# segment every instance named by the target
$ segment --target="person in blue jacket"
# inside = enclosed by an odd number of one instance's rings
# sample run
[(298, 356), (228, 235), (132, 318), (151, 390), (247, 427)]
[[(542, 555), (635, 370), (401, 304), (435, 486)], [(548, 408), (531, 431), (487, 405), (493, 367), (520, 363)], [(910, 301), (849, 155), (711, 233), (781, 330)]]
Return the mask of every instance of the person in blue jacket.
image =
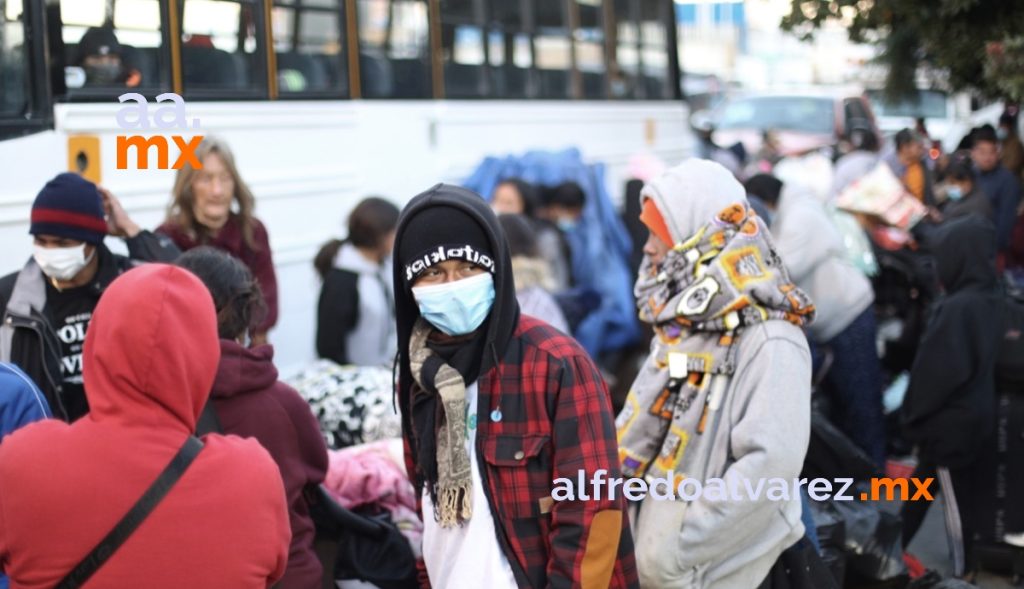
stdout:
[(996, 131), (989, 125), (985, 125), (973, 133), (973, 145), (971, 149), (971, 157), (976, 168), (976, 185), (988, 198), (991, 204), (992, 220), (995, 225), (998, 251), (1002, 253), (1007, 249), (1011, 241), (1014, 227), (1017, 217), (1017, 209), (1020, 198), (1020, 185), (1013, 173), (1000, 163), (999, 140)]
[[(0, 363), (0, 442), (8, 434), (32, 422), (52, 417), (47, 401), (40, 390), (30, 378), (13, 364), (5, 363)], [(0, 589), (8, 589), (8, 581), (6, 575), (0, 574)]]
[(0, 439), (23, 426), (35, 421), (52, 417), (47, 401), (38, 387), (27, 375), (14, 365), (9, 363), (0, 363)]

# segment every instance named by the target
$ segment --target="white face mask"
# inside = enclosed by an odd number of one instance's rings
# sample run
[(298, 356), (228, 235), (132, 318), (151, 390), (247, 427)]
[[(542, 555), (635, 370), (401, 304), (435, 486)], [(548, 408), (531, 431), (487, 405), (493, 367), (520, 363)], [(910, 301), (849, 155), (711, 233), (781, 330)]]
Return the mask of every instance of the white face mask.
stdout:
[(35, 244), (33, 257), (45, 275), (53, 279), (66, 281), (71, 279), (79, 273), (91, 260), (96, 250), (86, 259), (85, 252), (86, 243), (78, 246), (65, 248), (46, 248)]

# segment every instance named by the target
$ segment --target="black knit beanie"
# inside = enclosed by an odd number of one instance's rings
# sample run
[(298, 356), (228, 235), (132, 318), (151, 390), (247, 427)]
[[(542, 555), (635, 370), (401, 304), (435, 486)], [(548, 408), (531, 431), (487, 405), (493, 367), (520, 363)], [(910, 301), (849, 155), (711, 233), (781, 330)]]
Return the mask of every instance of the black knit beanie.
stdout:
[(434, 206), (423, 210), (410, 219), (404, 228), (397, 259), (403, 268), (407, 288), (418, 275), (428, 268), (445, 261), (457, 259), (471, 262), (494, 274), (495, 270), (494, 258), (486, 231), (469, 215), (460, 209), (448, 206)]

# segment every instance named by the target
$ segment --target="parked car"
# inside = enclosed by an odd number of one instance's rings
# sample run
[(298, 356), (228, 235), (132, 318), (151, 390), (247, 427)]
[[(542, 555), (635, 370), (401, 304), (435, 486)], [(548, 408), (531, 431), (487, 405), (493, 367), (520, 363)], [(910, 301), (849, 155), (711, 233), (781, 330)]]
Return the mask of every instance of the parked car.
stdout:
[(870, 103), (862, 94), (851, 92), (834, 92), (821, 90), (803, 92), (747, 94), (728, 99), (709, 113), (696, 113), (695, 118), (709, 119), (715, 130), (713, 139), (717, 145), (726, 146), (741, 142), (749, 155), (760, 151), (764, 132), (771, 131), (775, 136), (781, 156), (796, 155), (826, 148), (835, 149), (839, 147), (841, 139), (857, 129), (879, 134)]
[[(878, 125), (884, 136), (888, 138), (905, 128), (914, 128), (918, 119), (924, 119), (924, 123), (929, 136), (936, 143), (935, 147), (948, 152), (954, 149), (963, 133), (953, 133), (956, 124), (962, 117), (958, 116), (957, 106), (953, 97), (941, 90), (922, 90), (917, 91), (916, 95), (900, 101), (893, 101), (886, 98), (883, 90), (868, 90), (866, 94), (877, 117)], [(933, 153), (932, 158), (937, 157), (938, 153)]]

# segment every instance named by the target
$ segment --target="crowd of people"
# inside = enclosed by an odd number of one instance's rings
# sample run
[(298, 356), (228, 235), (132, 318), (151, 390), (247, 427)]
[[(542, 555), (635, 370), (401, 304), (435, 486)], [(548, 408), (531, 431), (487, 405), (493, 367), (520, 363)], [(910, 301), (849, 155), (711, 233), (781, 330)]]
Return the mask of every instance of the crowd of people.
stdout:
[[(417, 498), (423, 543), (415, 548), (420, 586), (765, 588), (841, 586), (823, 562), (806, 497), (670, 500), (584, 493), (583, 485), (601, 473), (608, 479), (761, 481), (800, 478), (811, 437), (813, 399), (824, 400), (829, 415), (880, 475), (897, 454), (916, 451), (916, 477), (938, 477), (961, 522), (959, 577), (973, 575), (977, 503), (986, 491), (979, 468), (994, 430), (1000, 349), (1024, 260), (1024, 218), (1018, 210), (1023, 159), (1014, 119), (972, 131), (961, 151), (934, 160), (923, 148), (927, 138), (914, 130), (901, 131), (883, 154), (876, 134), (860, 130), (823, 179), (804, 156), (759, 157), (755, 166), (741, 161), (742, 150), (707, 154), (670, 167), (652, 167), (629, 183), (626, 225), (638, 228), (633, 293), (646, 338), (620, 397), (608, 389), (628, 353), (592, 357), (573, 334), (603, 300), (580, 279), (591, 270), (578, 263), (578, 230), (593, 196), (572, 181), (546, 187), (504, 177), (490, 195), (440, 183), (399, 207), (384, 197), (366, 197), (349, 214), (346, 237), (325, 243), (313, 262), (321, 284), (315, 340), (318, 355), (339, 365), (394, 368), (394, 392), (408, 483)], [(268, 234), (227, 144), (207, 136), (196, 153), (203, 167), (178, 170), (165, 222), (153, 231), (140, 229), (110, 192), (73, 173), (59, 174), (41, 189), (29, 213), (34, 255), (0, 283), (0, 569), (12, 587), (317, 587), (333, 575), (333, 559), (318, 553), (314, 495), (332, 466), (322, 429), (302, 394), (280, 380), (268, 335), (278, 319), (277, 284)], [(882, 165), (928, 213), (897, 240), (879, 218), (837, 211), (836, 198)], [(884, 395), (901, 372), (910, 374), (895, 428)], [(908, 503), (903, 508), (904, 544), (910, 545), (928, 505)], [(555, 479), (572, 480), (577, 498), (556, 501), (551, 489)], [(866, 245), (878, 267), (866, 272), (851, 244)], [(128, 256), (115, 255), (103, 244), (108, 235), (125, 240)], [(898, 340), (886, 339), (882, 322), (903, 324)]]

